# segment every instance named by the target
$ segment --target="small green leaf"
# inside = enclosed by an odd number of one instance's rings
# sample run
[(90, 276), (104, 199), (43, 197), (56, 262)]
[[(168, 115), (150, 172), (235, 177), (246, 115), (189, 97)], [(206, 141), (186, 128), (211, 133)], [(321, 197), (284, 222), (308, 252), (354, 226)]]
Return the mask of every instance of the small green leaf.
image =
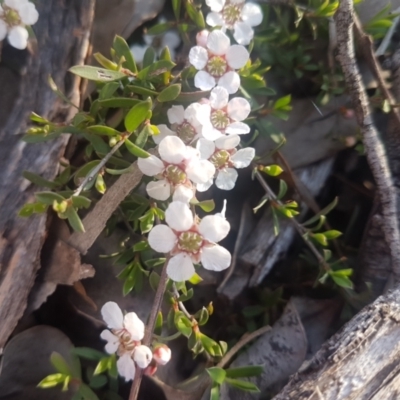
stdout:
[(142, 80), (146, 80), (171, 70), (176, 64), (171, 61), (167, 60), (160, 60), (141, 70), (138, 74), (138, 79)]
[(72, 207), (68, 207), (68, 208), (65, 213), (65, 215), (68, 219), (68, 221), (73, 229), (75, 230), (73, 231), (84, 233), (85, 231), (83, 224), (76, 210)]
[(210, 396), (210, 400), (220, 400), (220, 388), (218, 384), (214, 384), (212, 388), (211, 389)]
[(338, 286), (349, 289), (353, 289), (354, 286), (352, 281), (350, 280), (348, 276), (341, 275), (336, 273), (340, 271), (330, 271), (329, 274), (333, 280)]
[(91, 200), (83, 196), (72, 196), (71, 198), (73, 206), (77, 207), (78, 208), (89, 208), (91, 203)]
[(126, 75), (119, 71), (112, 71), (107, 69), (90, 66), (74, 66), (69, 69), (70, 72), (83, 78), (96, 81), (103, 82), (118, 80), (126, 77)]
[(325, 216), (326, 215), (332, 210), (335, 208), (338, 202), (338, 198), (336, 197), (329, 205), (324, 208), (314, 216), (302, 224), (303, 226), (307, 226), (312, 224), (316, 222), (320, 219), (321, 216)]
[(256, 365), (254, 366), (246, 366), (242, 367), (230, 368), (226, 370), (226, 376), (229, 378), (240, 378), (256, 376), (260, 375), (263, 371), (264, 367), (260, 365)]
[(85, 347), (75, 347), (70, 351), (74, 354), (82, 358), (89, 360), (98, 361), (103, 358), (104, 358), (105, 354), (97, 350), (91, 348)]
[(173, 22), (162, 22), (164, 23), (160, 23), (153, 26), (147, 30), (147, 35), (159, 35), (174, 27), (175, 23)]
[(332, 240), (337, 238), (338, 237), (342, 235), (342, 232), (335, 230), (328, 230), (330, 231), (323, 232), (323, 234), (328, 240)]
[(102, 100), (111, 98), (118, 89), (120, 86), (119, 82), (111, 82), (104, 84), (104, 85), (100, 91), (99, 94), (99, 99)]
[(205, 28), (205, 24), (204, 17), (201, 11), (202, 10), (197, 9), (190, 1), (186, 2), (186, 9), (189, 16), (192, 21), (196, 24), (198, 28), (203, 29)]
[(203, 281), (203, 279), (196, 273), (187, 281), (194, 285), (196, 285)]
[(101, 100), (97, 100), (97, 104), (99, 107), (108, 108), (130, 108), (134, 106), (140, 102), (140, 100), (131, 98), (117, 97), (113, 98), (110, 98)]
[(226, 378), (226, 383), (238, 389), (245, 391), (259, 393), (260, 391), (256, 385), (250, 382), (230, 378)]
[(151, 287), (154, 291), (156, 291), (160, 280), (160, 275), (153, 271), (150, 274), (149, 278), (149, 282)]
[(164, 89), (158, 96), (157, 99), (160, 102), (167, 102), (175, 100), (179, 95), (181, 91), (181, 84), (173, 84)]
[(133, 93), (135, 94), (139, 94), (145, 96), (158, 96), (159, 93), (157, 91), (149, 89), (149, 88), (141, 86), (135, 85), (128, 85), (127, 88), (129, 90)]
[(100, 65), (108, 70), (110, 70), (114, 71), (118, 70), (118, 65), (112, 61), (108, 59), (100, 53), (96, 52), (98, 53), (94, 53), (93, 55), (96, 60)]
[(54, 201), (58, 202), (62, 202), (66, 200), (65, 199), (64, 197), (56, 193), (50, 192), (36, 192), (35, 195), (36, 199), (40, 202), (44, 204), (51, 205), (53, 205)]
[(223, 369), (219, 367), (212, 367), (206, 369), (207, 373), (208, 373), (212, 380), (218, 384), (222, 384), (224, 381), (226, 377), (226, 371)]
[[(202, 326), (206, 324), (209, 318), (209, 314), (207, 308), (203, 307), (198, 314), (197, 312), (195, 316), (197, 320), (199, 325)], [(194, 289), (189, 289), (192, 290)]]
[(98, 389), (102, 387), (107, 384), (108, 380), (106, 376), (104, 375), (96, 375), (98, 376), (94, 376), (90, 379), (89, 386), (94, 389)]
[(152, 102), (150, 98), (146, 100), (139, 103), (132, 107), (125, 117), (124, 123), (127, 131), (131, 133), (135, 131), (145, 120), (152, 106)]
[(55, 352), (53, 352), (50, 357), (50, 361), (57, 371), (65, 375), (72, 375), (71, 369), (70, 368), (65, 360), (59, 353)]
[(277, 100), (274, 105), (274, 110), (278, 110), (289, 111), (291, 110), (290, 101), (291, 103), (291, 95), (287, 95), (287, 96), (282, 97)]
[(152, 209), (148, 210), (143, 216), (139, 218), (140, 223), (140, 227), (142, 234), (144, 233), (148, 233), (152, 228), (154, 225), (154, 219), (155, 221), (154, 213)]
[[(156, 54), (155, 49), (151, 46), (149, 46), (146, 50), (144, 55), (143, 58), (143, 63), (142, 61), (143, 68), (145, 68), (151, 66), (154, 62)], [(139, 73), (139, 77), (140, 79), (140, 75)]]
[(129, 47), (129, 46), (123, 37), (116, 35), (114, 39), (113, 46), (113, 47), (116, 52), (117, 56), (120, 58), (124, 57), (125, 61), (122, 65), (127, 68), (133, 73), (137, 73), (137, 67), (132, 53)]
[(204, 211), (206, 212), (210, 212), (213, 211), (215, 208), (215, 204), (214, 200), (210, 199), (212, 200), (205, 200), (194, 204), (199, 207)]
[(311, 237), (316, 241), (323, 246), (327, 246), (328, 244), (327, 238), (326, 238), (324, 234), (320, 233), (315, 233), (317, 234), (310, 234)]
[(86, 400), (99, 400), (98, 396), (97, 396), (89, 386), (83, 383), (82, 383), (79, 388), (78, 391), (83, 397)]
[(150, 153), (149, 153), (130, 141), (129, 139), (126, 139), (124, 143), (129, 152), (135, 156), (139, 158), (146, 158), (150, 156)]
[(194, 291), (192, 288), (188, 290), (186, 294), (182, 294), (177, 300), (181, 302), (184, 302), (189, 300), (193, 297), (194, 293)]
[(88, 132), (93, 134), (100, 135), (110, 136), (111, 137), (116, 136), (120, 136), (121, 134), (122, 133), (110, 127), (102, 125), (95, 125), (87, 128), (86, 129)]
[(180, 15), (181, 7), (182, 0), (172, 0), (172, 5), (175, 17), (178, 21), (180, 19)]
[(135, 143), (138, 147), (142, 148), (146, 145), (149, 135), (152, 135), (152, 130), (150, 126), (151, 125), (145, 125), (145, 126), (136, 138)]
[(54, 387), (63, 382), (67, 376), (66, 375), (61, 373), (56, 373), (58, 374), (53, 374), (49, 375), (39, 382), (38, 387), (42, 388), (43, 389)]
[(149, 249), (149, 245), (148, 242), (143, 240), (137, 243), (133, 246), (133, 250), (136, 252), (147, 250)]
[(47, 187), (51, 189), (57, 189), (60, 185), (55, 182), (50, 181), (45, 179), (38, 175), (28, 171), (24, 171), (23, 173), (23, 177), (39, 187)]
[(109, 362), (109, 357), (103, 357), (98, 363), (93, 374), (94, 375), (98, 375), (108, 370)]
[(275, 177), (279, 175), (283, 172), (283, 169), (278, 165), (272, 165), (264, 167), (262, 171), (271, 176)]

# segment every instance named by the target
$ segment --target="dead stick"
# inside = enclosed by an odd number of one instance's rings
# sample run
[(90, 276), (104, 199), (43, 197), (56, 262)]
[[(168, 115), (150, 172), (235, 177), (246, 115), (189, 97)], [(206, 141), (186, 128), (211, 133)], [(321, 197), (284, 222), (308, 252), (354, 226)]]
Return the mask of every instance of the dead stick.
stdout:
[(354, 18), (354, 12), (352, 0), (341, 0), (338, 10), (335, 16), (338, 44), (338, 58), (343, 70), (347, 87), (355, 110), (356, 115), (363, 137), (363, 141), (366, 151), (367, 158), (378, 188), (378, 193), (380, 197), (383, 213), (384, 222), (383, 226), (385, 238), (390, 250), (392, 264), (392, 268), (396, 282), (400, 282), (400, 236), (397, 215), (398, 215), (396, 193), (391, 172), (389, 167), (388, 160), (384, 146), (374, 125), (372, 118), (368, 100), (355, 59), (353, 34)]

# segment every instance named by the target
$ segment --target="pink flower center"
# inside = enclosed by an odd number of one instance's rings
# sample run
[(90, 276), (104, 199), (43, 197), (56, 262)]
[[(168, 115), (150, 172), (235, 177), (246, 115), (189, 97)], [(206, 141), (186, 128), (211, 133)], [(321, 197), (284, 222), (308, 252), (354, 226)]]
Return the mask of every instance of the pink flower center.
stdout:
[(230, 3), (226, 4), (222, 11), (222, 15), (224, 20), (226, 24), (229, 28), (232, 28), (235, 23), (241, 20), (241, 15), (242, 11), (243, 3), (239, 4), (228, 4)]
[(224, 75), (227, 72), (228, 66), (227, 62), (224, 57), (220, 56), (211, 56), (208, 61), (206, 67), (207, 71), (213, 76), (216, 77), (220, 77)]
[(191, 231), (185, 231), (187, 232), (183, 232), (178, 235), (178, 243), (177, 245), (179, 250), (189, 253), (195, 254), (199, 252), (203, 244), (203, 238), (199, 233)]
[(216, 110), (212, 111), (210, 121), (211, 119), (211, 122), (214, 127), (215, 128), (219, 130), (225, 130), (229, 124), (230, 123), (230, 119), (225, 111), (218, 109), (220, 110)]
[(163, 175), (168, 181), (174, 185), (182, 184), (186, 182), (187, 178), (186, 174), (179, 166), (173, 165), (168, 165), (165, 170)]
[(174, 131), (175, 130), (179, 138), (186, 144), (192, 142), (195, 137), (197, 133), (194, 127), (186, 121), (183, 122), (183, 123), (175, 127)]
[(218, 150), (210, 157), (209, 161), (214, 165), (216, 169), (222, 169), (226, 167), (230, 166), (230, 153), (226, 150)]

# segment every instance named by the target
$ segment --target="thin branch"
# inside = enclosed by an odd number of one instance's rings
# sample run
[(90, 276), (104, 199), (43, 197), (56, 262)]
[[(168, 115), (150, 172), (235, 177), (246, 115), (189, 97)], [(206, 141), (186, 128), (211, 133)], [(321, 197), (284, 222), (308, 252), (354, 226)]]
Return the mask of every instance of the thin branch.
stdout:
[(85, 178), (80, 185), (74, 192), (73, 196), (77, 196), (83, 191), (87, 184), (91, 182), (102, 169), (106, 164), (109, 160), (122, 145), (124, 143), (125, 139), (121, 139), (115, 146), (114, 145), (108, 154), (104, 157), (96, 167), (91, 170), (91, 171)]
[[(398, 110), (395, 106), (396, 102), (394, 98), (389, 90), (385, 81), (383, 77), (383, 73), (374, 51), (374, 45), (370, 35), (366, 34), (362, 29), (362, 25), (356, 14), (352, 11), (352, 22), (350, 22), (354, 24), (354, 32), (357, 40), (361, 45), (361, 49), (366, 60), (371, 70), (377, 81), (380, 92), (389, 103), (390, 105), (390, 111), (396, 120), (396, 121), (400, 128), (400, 116)], [(349, 52), (348, 56), (350, 61), (351, 56)], [(338, 17), (336, 17), (336, 22), (338, 21)], [(344, 43), (341, 43), (341, 46), (344, 46)], [(345, 47), (348, 47), (347, 43)], [(342, 34), (343, 37), (343, 31)]]
[[(185, 315), (189, 320), (192, 320), (193, 318), (193, 316), (189, 313), (184, 305), (181, 301), (178, 301), (178, 304), (179, 308)], [(180, 296), (175, 284), (174, 282), (172, 285), (172, 288), (174, 295), (178, 299)]]
[[(398, 222), (398, 214), (396, 193), (391, 172), (389, 167), (387, 155), (383, 144), (379, 137), (378, 132), (373, 123), (368, 100), (357, 65), (355, 57), (353, 35), (352, 35), (355, 18), (352, 0), (341, 0), (335, 19), (337, 31), (338, 45), (338, 58), (343, 70), (347, 87), (355, 110), (356, 115), (361, 131), (368, 161), (376, 182), (382, 208), (384, 222), (383, 227), (386, 242), (390, 250), (392, 265), (395, 280), (398, 284), (400, 280), (400, 236)], [(382, 91), (387, 88), (383, 85)], [(360, 29), (356, 27), (356, 32)]]
[(226, 353), (222, 359), (217, 365), (218, 367), (223, 368), (227, 365), (236, 354), (246, 345), (258, 337), (270, 331), (272, 327), (268, 326), (265, 326), (251, 333), (245, 335)]
[[(157, 289), (152, 307), (145, 330), (145, 334), (142, 343), (144, 345), (149, 346), (151, 343), (156, 322), (158, 313), (161, 307), (168, 280), (167, 269), (167, 265), (169, 261), (169, 257), (167, 257), (162, 270), (159, 283)], [(136, 400), (138, 395), (141, 382), (143, 375), (143, 370), (137, 367), (135, 376), (132, 384), (130, 393), (129, 400)]]
[[(296, 230), (304, 240), (306, 244), (309, 248), (315, 257), (318, 261), (318, 262), (326, 271), (331, 270), (329, 266), (322, 255), (310, 240), (303, 237), (306, 232), (303, 226), (294, 218), (290, 218), (290, 220), (294, 226)], [(255, 176), (263, 188), (269, 198), (273, 201), (280, 206), (284, 205), (276, 196), (275, 194), (264, 179), (258, 170), (255, 171)]]

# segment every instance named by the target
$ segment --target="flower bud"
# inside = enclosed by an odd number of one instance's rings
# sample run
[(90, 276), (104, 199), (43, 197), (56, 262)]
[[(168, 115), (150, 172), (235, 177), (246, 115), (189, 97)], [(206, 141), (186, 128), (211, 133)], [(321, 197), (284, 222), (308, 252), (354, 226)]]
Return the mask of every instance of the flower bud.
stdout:
[(68, 206), (68, 202), (67, 201), (63, 201), (59, 202), (56, 200), (54, 200), (53, 205), (53, 210), (58, 213), (65, 213), (65, 210), (66, 212)]
[(197, 45), (202, 47), (206, 47), (208, 35), (209, 35), (209, 31), (207, 30), (202, 30), (201, 32), (197, 33), (196, 38)]
[(168, 363), (170, 361), (171, 357), (171, 349), (167, 346), (163, 344), (154, 349), (153, 354), (153, 359), (160, 365), (164, 365)]

